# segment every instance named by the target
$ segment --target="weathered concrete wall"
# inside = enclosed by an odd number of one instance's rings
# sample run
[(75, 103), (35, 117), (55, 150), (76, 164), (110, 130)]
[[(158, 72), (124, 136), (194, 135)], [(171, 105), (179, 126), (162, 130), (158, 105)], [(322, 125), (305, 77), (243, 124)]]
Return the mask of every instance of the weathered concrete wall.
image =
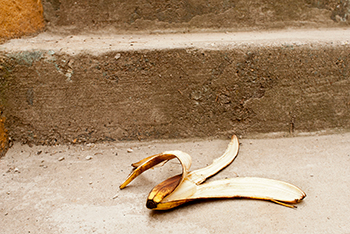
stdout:
[(6, 0), (0, 0), (0, 42), (5, 39), (27, 35), (37, 32), (43, 29), (45, 25), (44, 26), (43, 9), (42, 4), (40, 0), (18, 0), (14, 1)]
[(158, 32), (171, 31), (228, 30), (245, 30), (272, 29), (290, 27), (323, 27), (348, 26), (348, 17), (350, 4), (348, 0), (323, 0), (319, 1), (311, 0), (280, 0), (276, 1), (256, 0), (219, 0), (201, 1), (183, 0), (179, 1), (135, 0), (103, 0), (99, 1), (91, 0), (44, 0), (45, 18), (49, 24), (49, 30), (56, 31), (74, 33), (90, 30), (106, 29), (111, 32), (116, 31), (154, 31)]
[(100, 56), (84, 55), (73, 56), (45, 51), (37, 51), (2, 54), (0, 77), (2, 90), (0, 99), (10, 137), (14, 140), (27, 143), (48, 144), (67, 142), (93, 142), (103, 140), (114, 140), (198, 137), (228, 135), (233, 133), (240, 134), (273, 132), (314, 131), (330, 128), (350, 129), (350, 45), (326, 46), (321, 49), (306, 45), (304, 46), (256, 47), (226, 50), (209, 50), (181, 49), (154, 51), (112, 52)]

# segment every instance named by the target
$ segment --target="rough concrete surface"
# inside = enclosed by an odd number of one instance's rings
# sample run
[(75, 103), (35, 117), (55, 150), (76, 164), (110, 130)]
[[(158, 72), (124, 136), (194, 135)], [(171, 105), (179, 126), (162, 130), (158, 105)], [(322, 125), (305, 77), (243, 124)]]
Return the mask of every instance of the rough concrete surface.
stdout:
[[(122, 191), (118, 187), (131, 170), (130, 164), (144, 157), (165, 151), (179, 149), (190, 154), (193, 160), (192, 169), (202, 168), (225, 151), (229, 139), (201, 139), (169, 141), (135, 142), (53, 146), (32, 146), (15, 144), (0, 161), (0, 225), (3, 233), (191, 233), (350, 233), (350, 209), (348, 196), (350, 171), (350, 133), (343, 134), (306, 137), (267, 139), (242, 139), (239, 155), (233, 163), (210, 180), (241, 176), (255, 176), (282, 180), (296, 185), (305, 191), (308, 196), (294, 209), (268, 202), (242, 199), (211, 200), (193, 203), (165, 212), (156, 212), (148, 210), (145, 205), (148, 192), (157, 184), (167, 178), (180, 172), (181, 168), (176, 161), (170, 161), (165, 166), (145, 172)], [(130, 148), (134, 149), (131, 154), (126, 151)], [(92, 155), (90, 161), (85, 158)]]
[(46, 144), (124, 140), (224, 136), (228, 136), (234, 132), (245, 135), (258, 133), (279, 132), (290, 134), (340, 128), (345, 130), (350, 128), (350, 87), (349, 74), (350, 60), (349, 29), (301, 30), (248, 33), (207, 33), (164, 35), (85, 35), (65, 37), (45, 33), (37, 37), (10, 41), (0, 46), (1, 84), (0, 103), (4, 109), (5, 125), (12, 140), (25, 143)]
[(257, 0), (190, 0), (168, 1), (146, 0), (102, 0), (98, 1), (90, 0), (43, 0), (44, 14), (48, 30), (55, 32), (68, 33), (76, 33), (103, 29), (113, 32), (138, 32), (142, 31), (151, 32), (181, 32), (209, 30), (230, 30), (234, 31), (285, 28), (289, 27), (304, 28), (348, 26), (348, 17), (350, 5), (348, 0), (279, 0), (275, 1)]

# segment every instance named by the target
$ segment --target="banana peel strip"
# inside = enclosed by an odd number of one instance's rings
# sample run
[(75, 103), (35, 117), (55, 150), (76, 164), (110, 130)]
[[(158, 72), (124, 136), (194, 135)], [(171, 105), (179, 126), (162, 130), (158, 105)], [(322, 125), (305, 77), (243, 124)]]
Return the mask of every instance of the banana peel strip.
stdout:
[(304, 199), (306, 195), (301, 189), (291, 184), (282, 181), (263, 178), (251, 177), (239, 177), (203, 183), (208, 178), (214, 175), (232, 163), (238, 154), (239, 148), (238, 138), (234, 135), (231, 140), (224, 154), (220, 157), (216, 159), (209, 166), (189, 172), (192, 161), (190, 155), (180, 151), (168, 151), (148, 157), (131, 165), (135, 168), (122, 185), (120, 185), (120, 189), (125, 188), (132, 180), (145, 171), (151, 168), (161, 165), (172, 159), (177, 158), (182, 166), (182, 173), (167, 179), (154, 187), (150, 193), (147, 200), (146, 207), (153, 210), (168, 210), (188, 202), (200, 199), (221, 198), (245, 198), (265, 200), (271, 201), (289, 207), (295, 207), (293, 204), (297, 203)]

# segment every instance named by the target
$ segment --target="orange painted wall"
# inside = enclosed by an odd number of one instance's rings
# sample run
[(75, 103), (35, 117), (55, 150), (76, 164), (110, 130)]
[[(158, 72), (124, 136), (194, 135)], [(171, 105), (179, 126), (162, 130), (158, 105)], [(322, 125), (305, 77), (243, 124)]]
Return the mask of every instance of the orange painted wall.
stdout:
[(40, 31), (44, 26), (43, 9), (42, 5), (41, 0), (0, 0), (0, 38), (11, 38), (18, 37), (31, 34)]

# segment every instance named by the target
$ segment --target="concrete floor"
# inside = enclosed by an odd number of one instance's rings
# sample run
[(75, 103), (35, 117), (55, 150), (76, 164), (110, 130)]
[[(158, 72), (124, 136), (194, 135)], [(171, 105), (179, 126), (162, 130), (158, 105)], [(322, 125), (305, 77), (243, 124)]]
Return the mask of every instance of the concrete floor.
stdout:
[[(209, 200), (185, 205), (171, 211), (159, 212), (148, 210), (145, 205), (148, 192), (157, 184), (170, 176), (180, 172), (180, 167), (176, 161), (170, 161), (163, 167), (148, 171), (135, 180), (125, 190), (119, 190), (119, 186), (131, 170), (130, 164), (144, 157), (165, 151), (179, 149), (190, 154), (193, 160), (192, 169), (202, 168), (224, 152), (229, 140), (207, 139), (198, 139), (175, 141), (131, 142), (46, 147), (15, 144), (0, 161), (0, 218), (1, 233), (230, 233), (350, 233), (350, 209), (349, 200), (350, 182), (350, 133), (330, 135), (267, 139), (241, 139), (241, 148), (238, 156), (232, 164), (210, 180), (232, 177), (256, 176), (282, 180), (294, 184), (306, 192), (307, 197), (294, 209), (264, 201), (241, 199)], [(127, 152), (129, 148), (133, 149), (132, 153)]]

